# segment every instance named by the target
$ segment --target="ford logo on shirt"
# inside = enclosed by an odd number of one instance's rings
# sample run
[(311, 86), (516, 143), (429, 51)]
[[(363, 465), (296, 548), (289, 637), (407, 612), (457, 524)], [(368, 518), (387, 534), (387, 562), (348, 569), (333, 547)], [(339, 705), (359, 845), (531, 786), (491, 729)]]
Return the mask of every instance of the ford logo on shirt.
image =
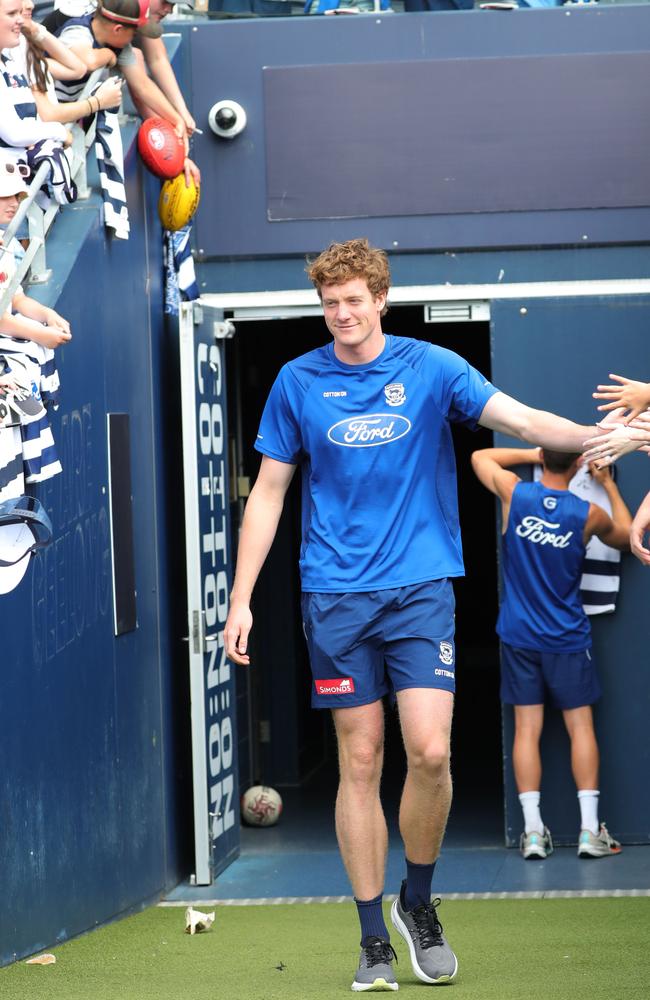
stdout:
[(392, 414), (373, 413), (372, 414), (350, 417), (335, 424), (328, 431), (328, 439), (338, 445), (350, 447), (371, 447), (391, 443), (406, 435), (411, 430), (411, 422), (403, 416)]

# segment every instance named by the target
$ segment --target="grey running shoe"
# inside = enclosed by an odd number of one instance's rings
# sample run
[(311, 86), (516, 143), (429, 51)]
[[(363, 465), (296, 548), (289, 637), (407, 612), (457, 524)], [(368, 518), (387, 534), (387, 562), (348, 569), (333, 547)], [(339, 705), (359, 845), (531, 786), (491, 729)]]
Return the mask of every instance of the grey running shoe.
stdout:
[(422, 904), (410, 911), (405, 909), (405, 897), (406, 881), (401, 886), (399, 898), (394, 901), (391, 910), (391, 921), (408, 945), (412, 966), (416, 976), (425, 983), (434, 984), (451, 982), (456, 975), (458, 967), (457, 959), (443, 935), (443, 929), (437, 917), (436, 907), (441, 903), (439, 897), (426, 905)]
[(604, 823), (602, 823), (598, 834), (594, 835), (590, 830), (582, 830), (580, 834), (577, 853), (579, 857), (594, 858), (598, 858), (617, 854), (621, 853), (622, 849), (621, 844), (610, 835)]
[(537, 859), (542, 860), (547, 858), (553, 851), (553, 844), (550, 832), (545, 826), (543, 833), (536, 832), (522, 833), (520, 840), (520, 850), (524, 859)]
[(366, 941), (366, 945), (362, 946), (358, 968), (351, 989), (356, 992), (369, 991), (396, 991), (399, 987), (394, 975), (392, 967), (393, 958), (397, 962), (397, 957), (393, 948), (389, 941), (379, 937), (369, 937)]

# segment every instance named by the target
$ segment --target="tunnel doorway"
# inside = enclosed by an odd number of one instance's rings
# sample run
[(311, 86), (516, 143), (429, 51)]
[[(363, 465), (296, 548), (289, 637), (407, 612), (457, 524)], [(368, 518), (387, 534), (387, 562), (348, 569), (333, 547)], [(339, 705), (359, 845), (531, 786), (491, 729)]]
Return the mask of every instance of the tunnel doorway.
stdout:
[[(475, 432), (453, 427), (466, 577), (453, 582), (456, 596), (457, 688), (452, 744), (454, 799), (448, 834), (460, 842), (484, 829), (486, 842), (503, 842), (503, 787), (497, 639), (494, 629), (497, 612), (497, 576), (494, 498), (475, 480), (469, 460), (473, 449), (492, 446), (492, 433), (481, 428)], [(241, 784), (266, 783), (285, 789), (329, 788), (332, 795), (336, 784), (336, 751), (329, 713), (314, 712), (310, 706), (310, 671), (301, 630), (299, 577), (297, 567), (300, 538), (299, 475), (295, 477), (288, 495), (277, 536), (258, 582), (253, 602), (254, 628), (250, 643), (254, 666), (248, 687), (245, 724), (250, 727), (249, 760), (240, 762)], [(276, 375), (284, 363), (329, 341), (330, 336), (320, 315), (282, 320), (236, 321), (237, 334), (231, 343), (230, 384), (231, 427), (239, 439), (238, 474), (253, 484), (261, 459), (253, 446), (263, 406)], [(490, 374), (490, 322), (425, 322), (423, 305), (393, 306), (383, 324), (386, 332), (429, 341), (459, 353), (488, 378)], [(394, 814), (404, 772), (404, 757), (397, 719), (388, 709), (383, 795), (388, 811)], [(236, 511), (233, 523), (235, 549), (238, 520)]]

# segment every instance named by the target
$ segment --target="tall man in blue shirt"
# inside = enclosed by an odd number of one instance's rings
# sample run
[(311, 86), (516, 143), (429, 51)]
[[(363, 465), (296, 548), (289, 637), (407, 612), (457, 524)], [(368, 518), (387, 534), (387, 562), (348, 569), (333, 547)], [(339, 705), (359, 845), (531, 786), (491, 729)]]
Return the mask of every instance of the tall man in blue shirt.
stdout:
[[(320, 297), (332, 342), (285, 365), (279, 373), (263, 413), (256, 444), (264, 459), (246, 507), (225, 636), (228, 657), (246, 665), (252, 589), (274, 538), (286, 492), (298, 464), (303, 486), (301, 568), (304, 622), (313, 673), (312, 705), (332, 710), (338, 741), (340, 782), (335, 810), (338, 844), (355, 894), (361, 926), (361, 956), (352, 986), (353, 991), (397, 990), (392, 964), (394, 954), (381, 908), (388, 835), (379, 795), (384, 735), (383, 695), (395, 692), (408, 765), (398, 819), (406, 853), (406, 877), (391, 912), (392, 923), (407, 942), (415, 974), (425, 983), (449, 983), (456, 975), (458, 961), (444, 938), (430, 890), (451, 801), (449, 750), (455, 674), (453, 578), (463, 574), (451, 422), (483, 426), (549, 447), (577, 451), (595, 430), (528, 407), (500, 392), (458, 355), (425, 342), (382, 333), (390, 276), (386, 254), (360, 239), (331, 245), (307, 269)], [(616, 429), (613, 441), (626, 432)]]
[[(513, 750), (513, 766), (525, 823), (519, 846), (524, 859), (545, 859), (553, 850), (552, 838), (540, 815), (540, 790), (542, 767), (539, 745), (544, 719), (544, 705), (546, 693), (562, 712), (571, 745), (571, 762), (581, 816), (578, 856), (596, 859), (621, 852), (620, 845), (598, 821), (598, 788), (599, 754), (593, 723), (592, 706), (600, 697), (601, 690), (591, 653), (591, 628), (581, 602), (580, 588), (586, 544), (594, 536), (613, 548), (628, 549), (631, 516), (608, 469), (590, 471), (607, 492), (613, 515), (568, 491), (578, 467), (580, 456), (543, 449), (493, 448), (473, 452), (472, 465), (480, 481), (500, 499), (502, 508), (502, 542), (503, 592), (497, 626), (501, 642), (501, 701), (514, 706), (515, 732)], [(522, 482), (510, 466), (541, 463), (544, 471), (539, 482)]]

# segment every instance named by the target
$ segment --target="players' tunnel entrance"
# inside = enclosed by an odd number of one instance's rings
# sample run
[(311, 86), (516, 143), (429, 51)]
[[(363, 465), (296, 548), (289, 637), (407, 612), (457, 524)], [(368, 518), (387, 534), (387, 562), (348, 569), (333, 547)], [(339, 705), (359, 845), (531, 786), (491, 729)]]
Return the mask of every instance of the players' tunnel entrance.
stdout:
[[(240, 742), (240, 778), (242, 787), (259, 781), (282, 788), (332, 785), (336, 783), (336, 755), (329, 714), (313, 712), (310, 706), (310, 673), (301, 625), (297, 563), (300, 538), (299, 476), (294, 477), (276, 539), (260, 578), (254, 596), (253, 668), (248, 681), (248, 698), (240, 701), (239, 730), (250, 737)], [(492, 433), (480, 428), (475, 434), (459, 427), (454, 429), (466, 578), (456, 580), (457, 692), (452, 750), (455, 795), (449, 831), (461, 835), (468, 825), (484, 829), (491, 841), (500, 837), (503, 810), (500, 702), (498, 696), (498, 648), (494, 627), (497, 611), (497, 579), (493, 499), (476, 481), (470, 466), (471, 451), (492, 444)], [(330, 340), (321, 316), (309, 316), (298, 319), (236, 322), (237, 335), (230, 344), (230, 433), (237, 436), (238, 474), (254, 483), (261, 456), (252, 448), (266, 396), (282, 364)], [(425, 322), (422, 305), (393, 307), (383, 323), (387, 332), (429, 340), (461, 355), (490, 378), (489, 322)], [(388, 711), (384, 792), (389, 811), (394, 813), (405, 762), (395, 718)], [(238, 527), (236, 511), (233, 520), (234, 546)]]

